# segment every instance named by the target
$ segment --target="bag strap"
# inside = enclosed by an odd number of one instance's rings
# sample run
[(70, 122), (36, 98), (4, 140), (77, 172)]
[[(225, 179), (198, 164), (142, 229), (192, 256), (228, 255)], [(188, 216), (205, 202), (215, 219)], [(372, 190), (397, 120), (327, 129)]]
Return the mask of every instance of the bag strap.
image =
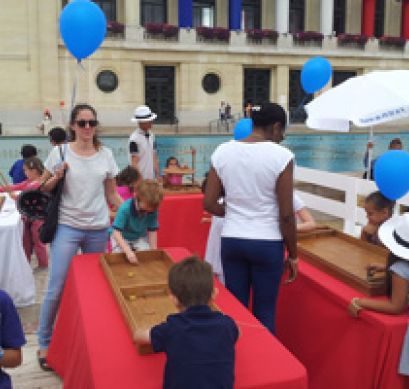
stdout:
[[(65, 157), (67, 149), (67, 143), (64, 143), (63, 147), (62, 149), (61, 145), (58, 145), (59, 152), (60, 154), (61, 162), (63, 162), (65, 161)], [(47, 180), (42, 182), (38, 188), (41, 192), (43, 187), (46, 183), (52, 176)], [(66, 178), (65, 177), (66, 172), (64, 169), (64, 175), (62, 179)]]

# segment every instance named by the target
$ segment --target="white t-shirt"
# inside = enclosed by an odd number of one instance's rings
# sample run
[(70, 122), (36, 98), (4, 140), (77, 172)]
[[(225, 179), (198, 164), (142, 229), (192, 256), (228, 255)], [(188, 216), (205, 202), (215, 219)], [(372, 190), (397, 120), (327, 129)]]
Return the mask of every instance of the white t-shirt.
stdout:
[(155, 138), (154, 134), (148, 131), (146, 134), (142, 129), (138, 128), (130, 135), (129, 140), (128, 148), (129, 154), (129, 162), (131, 165), (131, 156), (136, 155), (139, 157), (138, 168), (144, 179), (155, 179), (154, 165), (155, 147)]
[[(102, 146), (97, 153), (89, 157), (78, 156), (71, 148), (69, 143), (66, 149), (65, 160), (69, 166), (67, 170), (61, 200), (59, 207), (59, 223), (80, 229), (86, 229), (95, 230), (105, 228), (110, 225), (108, 207), (105, 195), (105, 190), (104, 181), (115, 177), (119, 171), (116, 163), (110, 149)], [(53, 173), (55, 169), (61, 162), (60, 154), (57, 146), (53, 148), (45, 162), (45, 167), (49, 172)]]
[(279, 212), (276, 194), (276, 182), (279, 176), (293, 158), (293, 153), (287, 149), (273, 142), (261, 142), (249, 143), (232, 140), (218, 146), (211, 158), (211, 162), (223, 184), (225, 191), (226, 213), (222, 233), (222, 237), (229, 237), (249, 239), (272, 240), (281, 240), (282, 236), (279, 226)]

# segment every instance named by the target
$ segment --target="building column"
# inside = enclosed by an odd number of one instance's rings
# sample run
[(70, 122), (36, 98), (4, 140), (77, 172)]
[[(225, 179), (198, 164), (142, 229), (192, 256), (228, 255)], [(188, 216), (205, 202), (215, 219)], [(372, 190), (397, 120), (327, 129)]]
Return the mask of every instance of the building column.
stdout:
[(288, 111), (289, 91), (289, 65), (278, 65), (276, 71), (276, 78), (275, 76), (276, 82), (275, 93), (276, 99), (275, 101), (279, 103), (286, 111)]
[(280, 33), (288, 33), (289, 29), (289, 0), (276, 0), (276, 10), (275, 14), (276, 18), (276, 31)]
[(369, 37), (373, 37), (374, 35), (375, 19), (375, 12), (376, 0), (363, 0), (362, 5), (362, 15), (361, 34)]
[(401, 36), (406, 39), (409, 40), (409, 0), (404, 0), (402, 1), (402, 5), (401, 30)]
[(179, 27), (184, 28), (191, 28), (193, 25), (193, 7), (192, 0), (179, 0), (178, 5), (178, 11)]
[(241, 30), (241, 25), (242, 5), (242, 1), (240, 0), (229, 0), (229, 29), (232, 30)]
[(125, 0), (125, 24), (128, 25), (137, 25), (139, 26), (141, 22), (140, 17), (140, 0)]
[(334, 0), (321, 0), (320, 27), (320, 31), (324, 36), (328, 36), (332, 35), (333, 31), (334, 8)]
[(362, 8), (361, 0), (346, 0), (346, 15), (345, 32), (352, 34), (361, 34)]

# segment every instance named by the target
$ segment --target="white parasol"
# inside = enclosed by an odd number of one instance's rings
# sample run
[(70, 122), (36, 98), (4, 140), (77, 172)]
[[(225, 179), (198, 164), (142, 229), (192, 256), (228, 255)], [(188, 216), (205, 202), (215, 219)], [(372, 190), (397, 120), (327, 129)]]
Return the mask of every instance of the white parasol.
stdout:
[[(308, 117), (306, 123), (308, 127), (318, 130), (337, 131), (345, 132), (349, 131), (351, 122), (359, 127), (370, 127), (370, 140), (372, 136), (372, 126), (399, 119), (409, 116), (409, 70), (390, 70), (388, 71), (375, 71), (364, 75), (351, 78), (322, 94), (305, 106)], [(371, 160), (370, 149), (369, 149), (367, 177), (369, 173)]]

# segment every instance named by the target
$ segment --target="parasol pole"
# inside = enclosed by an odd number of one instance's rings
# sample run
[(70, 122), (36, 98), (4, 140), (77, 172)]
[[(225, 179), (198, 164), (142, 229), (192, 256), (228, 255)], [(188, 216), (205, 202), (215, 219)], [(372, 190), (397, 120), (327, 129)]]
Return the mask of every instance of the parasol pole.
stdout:
[(368, 143), (370, 142), (372, 143), (372, 147), (368, 148), (368, 155), (366, 171), (366, 178), (367, 180), (371, 180), (371, 167), (373, 148), (373, 126), (371, 126), (370, 129), (368, 141)]

